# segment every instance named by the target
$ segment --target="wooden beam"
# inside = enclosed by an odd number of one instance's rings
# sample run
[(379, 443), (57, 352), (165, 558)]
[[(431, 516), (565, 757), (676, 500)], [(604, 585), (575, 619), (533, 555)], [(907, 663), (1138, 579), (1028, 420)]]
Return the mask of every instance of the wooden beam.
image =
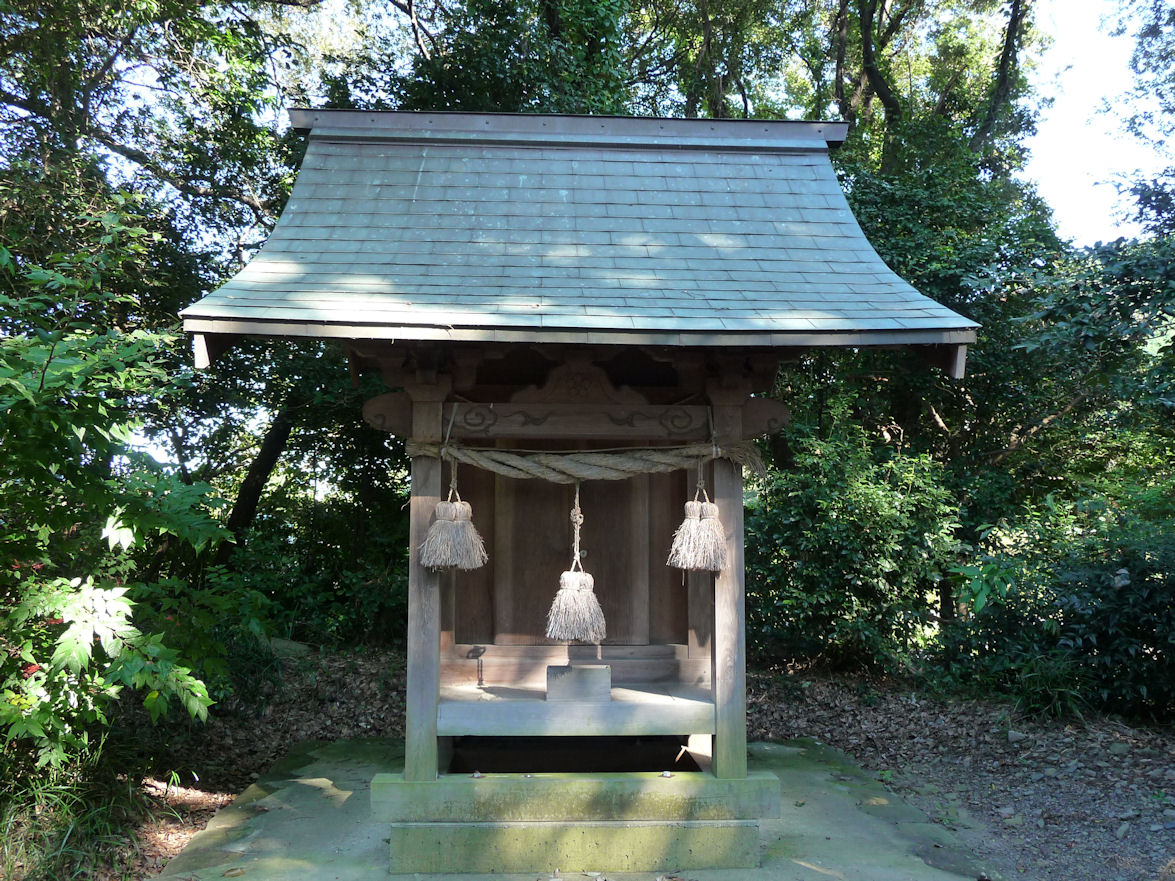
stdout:
[(197, 370), (207, 369), (214, 362), (239, 339), (238, 335), (215, 333), (195, 333), (192, 338), (194, 366)]
[(934, 345), (916, 347), (916, 351), (930, 365), (940, 368), (953, 379), (964, 379), (965, 373), (968, 345)]
[[(543, 404), (487, 403), (445, 403), (443, 417), (444, 426), (452, 439), (536, 439), (569, 438), (579, 440), (645, 440), (688, 441), (707, 440), (711, 436), (708, 407), (697, 405), (680, 406), (567, 403)], [(376, 428), (403, 437), (411, 432), (412, 400), (406, 393), (390, 392), (368, 400), (363, 407), (364, 420)], [(789, 422), (790, 414), (787, 405), (769, 398), (747, 398), (743, 407), (741, 435), (745, 440), (782, 430)]]
[[(628, 490), (629, 500), (629, 523), (625, 534), (621, 536), (614, 549), (625, 548), (629, 561), (629, 578), (626, 586), (629, 605), (630, 630), (634, 642), (647, 644), (649, 640), (650, 621), (648, 549), (650, 545), (650, 475), (637, 475), (626, 483)], [(623, 522), (618, 516), (617, 522)]]
[(713, 646), (714, 592), (713, 576), (710, 572), (690, 571), (685, 573), (687, 586), (688, 618), (688, 652), (691, 659), (711, 659)]
[[(712, 467), (714, 497), (726, 535), (729, 565), (714, 578), (714, 627), (712, 639), (713, 664), (712, 683), (716, 716), (716, 728), (713, 749), (713, 773), (720, 778), (741, 779), (747, 774), (746, 721), (744, 523), (742, 467), (726, 459), (717, 459)], [(728, 380), (711, 382), (708, 392), (714, 411), (715, 430), (719, 444), (743, 435), (741, 420), (747, 389), (739, 383)]]
[(790, 423), (790, 411), (786, 404), (769, 398), (749, 398), (743, 407), (741, 435), (743, 439), (750, 439), (782, 431)]
[[(713, 648), (714, 602), (714, 581), (712, 573), (701, 571), (688, 571), (684, 573), (687, 587), (687, 639), (688, 655), (690, 659), (711, 661)], [(687, 498), (692, 498), (698, 479), (698, 472), (696, 468), (692, 468), (687, 471)], [(708, 474), (707, 481), (712, 487), (712, 474)]]
[(439, 732), (447, 736), (479, 735), (492, 736), (592, 736), (713, 734), (715, 729), (714, 707), (704, 691), (670, 684), (614, 686), (610, 701), (546, 701), (544, 680), (542, 687), (530, 690), (514, 686), (496, 694), (493, 687), (447, 687), (439, 709)]

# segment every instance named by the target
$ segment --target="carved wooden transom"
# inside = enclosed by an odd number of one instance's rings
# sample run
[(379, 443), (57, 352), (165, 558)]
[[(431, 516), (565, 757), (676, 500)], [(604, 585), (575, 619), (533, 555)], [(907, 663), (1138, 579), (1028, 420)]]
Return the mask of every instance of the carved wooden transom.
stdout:
[(511, 401), (517, 403), (643, 404), (648, 401), (643, 395), (626, 386), (618, 388), (613, 385), (605, 371), (591, 362), (587, 357), (572, 359), (551, 371), (546, 382), (541, 388), (533, 386), (521, 390), (512, 396)]

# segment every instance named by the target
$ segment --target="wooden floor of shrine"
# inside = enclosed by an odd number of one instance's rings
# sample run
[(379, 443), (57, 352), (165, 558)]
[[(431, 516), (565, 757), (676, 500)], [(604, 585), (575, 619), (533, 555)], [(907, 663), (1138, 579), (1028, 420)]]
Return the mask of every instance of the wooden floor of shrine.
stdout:
[[(437, 732), (439, 736), (483, 735), (490, 736), (655, 735), (715, 734), (715, 706), (710, 683), (710, 659), (691, 658), (686, 645), (663, 644), (639, 646), (517, 645), (451, 645), (443, 657)], [(548, 665), (605, 664), (612, 669), (612, 686), (609, 701), (547, 701), (546, 672)]]

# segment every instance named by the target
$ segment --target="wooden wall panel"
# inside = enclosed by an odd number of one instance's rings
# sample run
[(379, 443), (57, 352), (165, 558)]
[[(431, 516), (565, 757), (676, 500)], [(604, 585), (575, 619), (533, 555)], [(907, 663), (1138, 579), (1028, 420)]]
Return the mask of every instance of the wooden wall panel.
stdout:
[(597, 594), (607, 622), (607, 644), (643, 645), (649, 643), (649, 574), (647, 561), (649, 538), (649, 480), (646, 474), (626, 480), (585, 483), (581, 488), (581, 506), (585, 520), (583, 532), (584, 568), (594, 576)]
[[(493, 642), (500, 645), (547, 643), (544, 633), (547, 610), (558, 588), (559, 575), (571, 564), (572, 538), (569, 516), (574, 494), (574, 487), (534, 481), (495, 478), (493, 496), (494, 523), (491, 555), (489, 616), (484, 601), (471, 591), (469, 601), (481, 603), (480, 609), (460, 610), (461, 634), (477, 632), (476, 616), (493, 623)], [(655, 577), (651, 571), (650, 545), (656, 543), (658, 557), (668, 556), (668, 537), (652, 535), (652, 522), (666, 519), (664, 510), (652, 515), (651, 501), (664, 506), (663, 488), (652, 494), (648, 475), (628, 480), (590, 482), (581, 486), (581, 507), (585, 519), (581, 542), (584, 568), (595, 578), (596, 589), (608, 626), (607, 643), (641, 645), (650, 643), (650, 583), (654, 576), (660, 584), (657, 605), (663, 620), (659, 624), (663, 642), (684, 641), (686, 604), (662, 558)], [(466, 639), (459, 634), (457, 642), (490, 642), (489, 636)], [(673, 476), (661, 476), (672, 492)], [(459, 587), (459, 596), (465, 596), (466, 587)]]
[[(687, 641), (690, 658), (697, 659), (710, 658), (713, 650), (714, 605), (714, 576), (707, 572), (692, 571), (686, 574), (688, 617)], [(697, 479), (697, 469), (690, 469), (687, 473), (686, 487), (687, 495), (692, 498)], [(712, 466), (706, 466), (705, 480), (712, 493), (714, 487)]]
[(653, 643), (686, 643), (688, 626), (688, 595), (684, 573), (666, 565), (672, 543), (673, 534), (682, 522), (684, 505), (686, 498), (686, 472), (678, 471), (667, 474), (650, 475), (649, 496), (649, 549), (647, 562), (649, 571), (649, 640)]
[(573, 487), (534, 480), (517, 480), (495, 476), (495, 533), (492, 553), (494, 642), (501, 645), (548, 643), (544, 635), (547, 611), (558, 588), (559, 576), (571, 563), (571, 533), (569, 515), (573, 498)]
[(477, 570), (459, 573), (455, 577), (455, 610), (456, 642), (466, 644), (488, 643), (494, 640), (494, 608), (493, 593), (495, 544), (494, 531), (495, 519), (494, 476), (491, 472), (470, 466), (461, 466), (458, 473), (461, 496), (471, 504), (474, 524), (482, 536), (491, 558), (488, 564)]

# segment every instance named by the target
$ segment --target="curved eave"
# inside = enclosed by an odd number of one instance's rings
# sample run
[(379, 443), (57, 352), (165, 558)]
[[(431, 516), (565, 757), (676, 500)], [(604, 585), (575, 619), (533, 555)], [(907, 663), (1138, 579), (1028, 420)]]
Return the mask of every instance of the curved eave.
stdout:
[(486, 327), (399, 326), (321, 322), (294, 322), (208, 318), (191, 315), (184, 318), (184, 330), (193, 334), (197, 368), (207, 367), (234, 339), (247, 336), (284, 337), (345, 341), (360, 341), (519, 344), (559, 344), (741, 349), (774, 349), (828, 347), (877, 347), (912, 346), (955, 349), (955, 354), (943, 366), (953, 377), (962, 378), (967, 345), (975, 342), (976, 334), (972, 327), (829, 330), (712, 331), (583, 329), (575, 328), (518, 329)]

